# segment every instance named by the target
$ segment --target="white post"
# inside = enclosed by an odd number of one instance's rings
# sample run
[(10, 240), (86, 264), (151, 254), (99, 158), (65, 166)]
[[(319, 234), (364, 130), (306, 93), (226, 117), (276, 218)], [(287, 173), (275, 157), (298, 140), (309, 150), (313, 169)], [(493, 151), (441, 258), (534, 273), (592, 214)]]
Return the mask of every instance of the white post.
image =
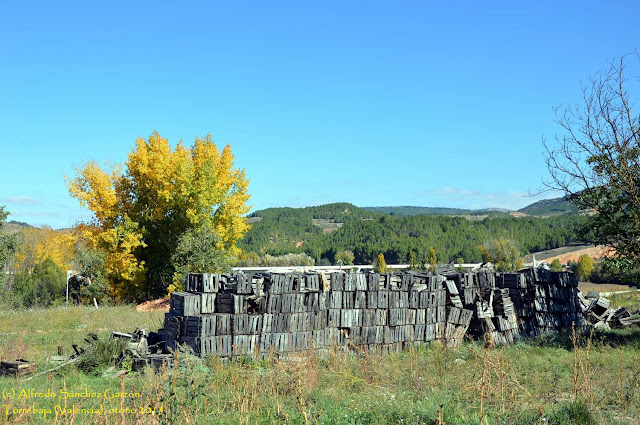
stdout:
[(69, 280), (72, 275), (73, 272), (71, 270), (67, 270), (66, 287), (66, 303), (67, 307), (69, 303)]

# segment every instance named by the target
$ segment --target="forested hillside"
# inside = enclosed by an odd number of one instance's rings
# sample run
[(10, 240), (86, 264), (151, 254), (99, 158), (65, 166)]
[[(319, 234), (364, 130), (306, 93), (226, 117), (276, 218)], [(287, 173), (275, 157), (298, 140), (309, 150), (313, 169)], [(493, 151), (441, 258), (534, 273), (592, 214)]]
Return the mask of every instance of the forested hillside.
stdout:
[[(253, 212), (252, 227), (239, 244), (249, 253), (280, 255), (288, 253), (307, 253), (318, 261), (323, 260), (333, 263), (337, 252), (346, 249), (354, 251), (356, 264), (369, 264), (379, 253), (383, 253), (388, 263), (408, 263), (410, 250), (416, 252), (419, 259), (425, 258), (431, 246), (435, 249), (439, 262), (452, 262), (461, 258), (467, 262), (481, 262), (481, 256), (477, 246), (497, 238), (504, 237), (515, 241), (523, 254), (562, 246), (568, 243), (579, 241), (578, 231), (584, 217), (577, 215), (566, 215), (550, 218), (498, 216), (477, 220), (469, 220), (463, 217), (440, 215), (392, 216), (375, 211), (365, 210), (346, 203), (341, 203), (305, 208), (276, 208)], [(325, 219), (345, 223), (342, 227), (328, 234), (323, 234), (322, 229), (314, 225), (312, 219)]]
[(474, 211), (469, 209), (465, 209), (441, 207), (429, 207), (407, 206), (378, 206), (374, 207), (365, 207), (362, 209), (369, 211), (376, 211), (391, 215), (404, 215), (408, 216), (423, 215), (435, 215), (439, 214), (448, 215), (460, 215), (473, 213)]
[(507, 214), (509, 210), (500, 208), (492, 208), (475, 210), (443, 207), (430, 207), (408, 206), (378, 206), (374, 207), (364, 207), (363, 210), (380, 212), (391, 215), (403, 215), (407, 216), (424, 215), (468, 215), (479, 216), (484, 215), (497, 216)]
[(553, 199), (540, 200), (518, 211), (529, 215), (542, 216), (552, 216), (566, 214), (575, 214), (580, 212), (577, 206), (573, 203), (563, 198), (557, 198)]

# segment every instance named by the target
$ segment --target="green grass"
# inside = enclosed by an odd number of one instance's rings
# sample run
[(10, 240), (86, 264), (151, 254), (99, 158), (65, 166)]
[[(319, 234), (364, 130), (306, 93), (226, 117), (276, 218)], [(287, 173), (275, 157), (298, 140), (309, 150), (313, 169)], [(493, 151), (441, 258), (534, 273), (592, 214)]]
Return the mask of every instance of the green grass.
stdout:
[[(458, 348), (447, 348), (437, 344), (421, 346), (396, 355), (364, 353), (349, 355), (336, 351), (326, 357), (303, 355), (284, 361), (274, 358), (257, 361), (246, 359), (225, 364), (214, 358), (200, 359), (179, 354), (176, 370), (133, 374), (120, 378), (109, 378), (71, 366), (58, 372), (37, 377), (30, 381), (0, 378), (0, 389), (20, 392), (32, 388), (38, 392), (55, 391), (57, 398), (3, 399), (0, 423), (136, 423), (309, 424), (436, 424), (440, 419), (447, 424), (636, 424), (640, 413), (640, 327), (623, 331), (585, 335), (573, 340), (571, 335), (560, 335), (500, 348), (486, 348), (482, 344), (470, 342)], [(41, 369), (46, 369), (45, 357), (56, 353), (58, 344), (68, 349), (72, 343), (80, 343), (88, 331), (104, 337), (112, 330), (131, 331), (137, 327), (153, 330), (159, 328), (162, 312), (142, 313), (128, 307), (108, 307), (100, 309), (77, 308), (0, 313), (0, 351), (7, 359), (18, 355), (38, 361)], [(65, 403), (78, 409), (103, 408), (104, 414), (94, 414), (81, 411), (55, 417), (54, 408)], [(44, 421), (41, 415), (12, 410), (32, 407), (53, 410)], [(94, 397), (60, 398), (64, 388), (71, 392), (100, 395)], [(104, 398), (117, 392), (136, 393), (130, 398)], [(136, 409), (139, 413), (122, 413), (123, 409)], [(139, 412), (141, 408), (157, 412), (153, 414)]]
[(612, 294), (605, 297), (611, 300), (611, 307), (615, 307), (615, 308), (624, 306), (632, 312), (632, 313), (640, 309), (640, 291), (633, 290), (632, 292), (628, 292)]

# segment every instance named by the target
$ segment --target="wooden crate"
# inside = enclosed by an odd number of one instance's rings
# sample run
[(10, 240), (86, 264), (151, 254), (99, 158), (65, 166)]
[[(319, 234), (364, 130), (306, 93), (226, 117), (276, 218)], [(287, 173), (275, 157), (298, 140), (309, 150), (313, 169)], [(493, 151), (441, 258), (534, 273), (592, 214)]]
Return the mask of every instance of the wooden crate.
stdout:
[(197, 315), (201, 313), (201, 295), (197, 293), (181, 292), (172, 292), (170, 299), (170, 312), (176, 315), (187, 316)]

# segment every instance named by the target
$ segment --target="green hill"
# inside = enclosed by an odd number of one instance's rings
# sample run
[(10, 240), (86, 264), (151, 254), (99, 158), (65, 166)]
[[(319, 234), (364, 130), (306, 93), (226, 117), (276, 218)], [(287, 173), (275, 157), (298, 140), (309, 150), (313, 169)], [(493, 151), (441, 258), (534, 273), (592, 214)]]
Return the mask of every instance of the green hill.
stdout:
[(562, 197), (551, 199), (541, 200), (519, 210), (519, 212), (535, 216), (555, 216), (565, 214), (578, 214), (580, 211), (576, 205)]
[(511, 239), (517, 243), (523, 254), (562, 246), (568, 243), (580, 241), (578, 231), (585, 217), (578, 215), (565, 215), (547, 218), (535, 217), (513, 217), (501, 211), (471, 211), (466, 214), (447, 215), (441, 214), (404, 215), (396, 214), (392, 215), (376, 210), (360, 208), (348, 203), (337, 203), (303, 208), (270, 208), (252, 213), (250, 219), (252, 227), (238, 243), (246, 253), (280, 255), (291, 253), (306, 253), (319, 261), (323, 260), (333, 263), (336, 252), (346, 249), (354, 251), (356, 263), (368, 264), (382, 252), (389, 263), (404, 263), (408, 261), (409, 253), (414, 250), (420, 259), (426, 256), (430, 247), (434, 247), (440, 262), (452, 262), (460, 258), (470, 262), (479, 262), (481, 258), (476, 246), (500, 237)]
[(416, 215), (434, 215), (438, 214), (447, 215), (460, 215), (471, 214), (475, 210), (443, 207), (429, 207), (407, 206), (377, 206), (375, 207), (363, 207), (363, 210), (379, 212), (391, 215), (418, 216)]

